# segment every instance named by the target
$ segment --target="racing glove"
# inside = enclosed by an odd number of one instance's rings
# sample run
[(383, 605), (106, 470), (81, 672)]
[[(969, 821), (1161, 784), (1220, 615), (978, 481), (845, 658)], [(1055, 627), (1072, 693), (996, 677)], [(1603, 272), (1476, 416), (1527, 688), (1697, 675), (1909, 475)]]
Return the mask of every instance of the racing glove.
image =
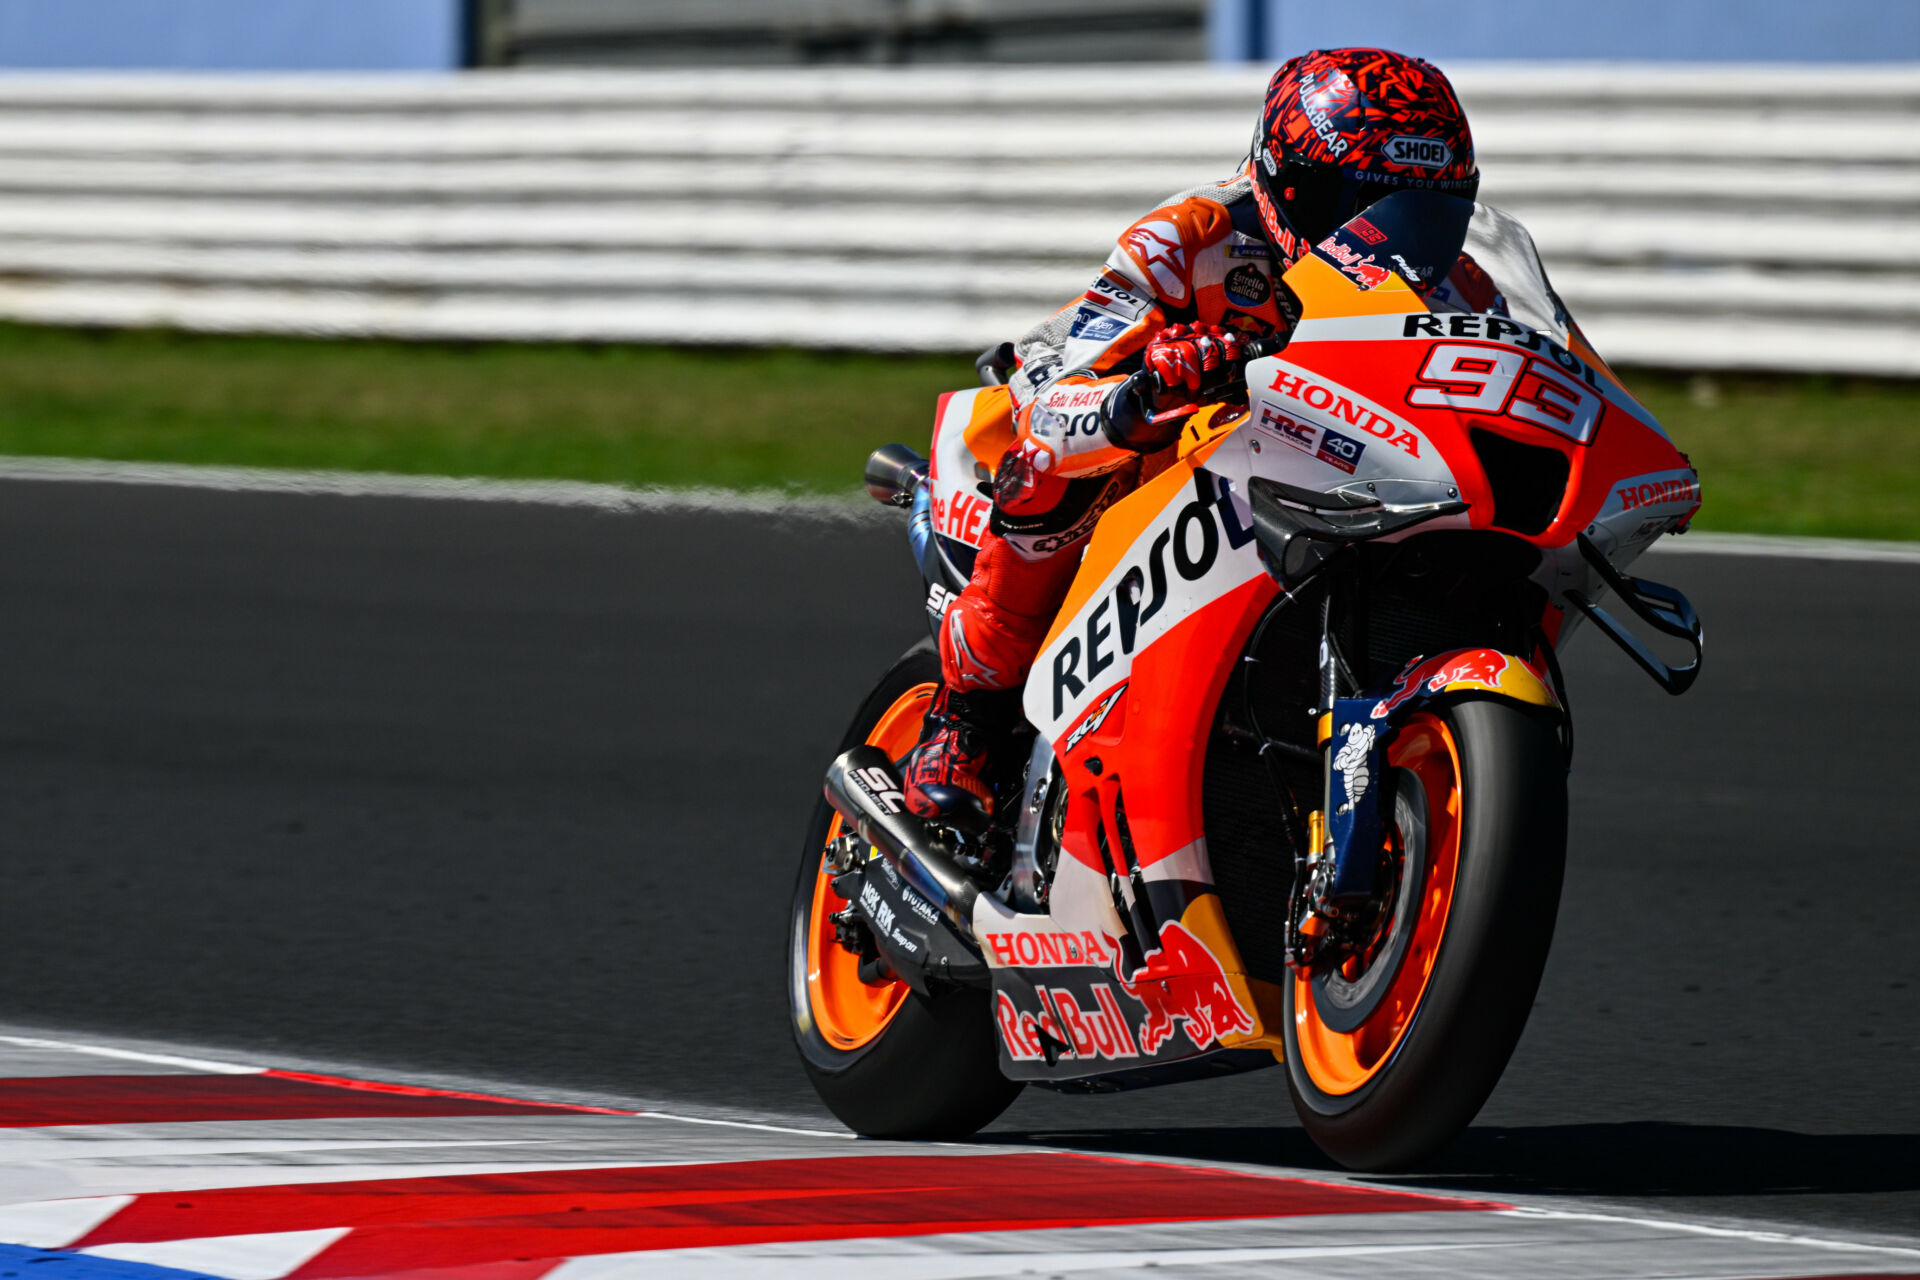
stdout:
[(1110, 394), (1104, 407), (1106, 436), (1116, 445), (1140, 452), (1150, 452), (1172, 443), (1198, 401), (1219, 395), (1237, 382), (1248, 354), (1241, 335), (1215, 326), (1196, 324), (1169, 326), (1152, 340), (1143, 353), (1144, 368)]
[(1210, 395), (1230, 385), (1238, 376), (1245, 357), (1243, 340), (1240, 334), (1216, 326), (1195, 324), (1170, 326), (1154, 338), (1144, 350), (1144, 368), (1157, 377), (1164, 392), (1183, 390), (1194, 395)]

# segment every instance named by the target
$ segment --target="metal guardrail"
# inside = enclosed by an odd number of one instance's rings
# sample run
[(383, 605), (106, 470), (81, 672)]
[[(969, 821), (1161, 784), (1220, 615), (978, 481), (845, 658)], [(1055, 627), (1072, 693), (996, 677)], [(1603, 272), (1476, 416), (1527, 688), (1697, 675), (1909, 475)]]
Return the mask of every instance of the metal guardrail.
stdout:
[[(1123, 226), (1170, 192), (1231, 170), (1245, 152), (1265, 74), (1207, 67), (978, 68), (483, 73), (437, 78), (10, 77), (0, 80), (0, 316), (35, 322), (473, 339), (589, 340), (971, 350), (1016, 334), (1078, 293)], [(1487, 200), (1515, 212), (1533, 229), (1554, 279), (1605, 355), (1621, 363), (1920, 376), (1920, 69), (1486, 67), (1453, 70), (1474, 122)]]
[(979, 61), (1056, 62), (1071, 60), (1136, 61), (1193, 61), (1205, 57), (1207, 0), (969, 0), (961, 5), (942, 0), (715, 0), (479, 0), (474, 12), (479, 59), (485, 65), (558, 66), (768, 65)]

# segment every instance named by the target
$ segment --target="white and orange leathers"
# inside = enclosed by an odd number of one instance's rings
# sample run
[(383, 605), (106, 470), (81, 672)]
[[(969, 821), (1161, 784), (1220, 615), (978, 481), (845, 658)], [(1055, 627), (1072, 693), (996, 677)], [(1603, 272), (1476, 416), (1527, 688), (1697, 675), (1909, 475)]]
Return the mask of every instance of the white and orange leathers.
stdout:
[[(1021, 685), (1072, 578), (1079, 554), (1101, 514), (1164, 464), (1165, 459), (1119, 444), (1109, 430), (1119, 411), (1116, 400), (1148, 344), (1173, 324), (1204, 325), (1261, 337), (1288, 332), (1299, 317), (1297, 303), (1280, 279), (1292, 260), (1280, 257), (1265, 234), (1249, 177), (1245, 174), (1181, 193), (1126, 228), (1089, 290), (1019, 339), (1009, 388), (1016, 436), (994, 476), (992, 518), (967, 588), (948, 607), (940, 645), (944, 682), (955, 691), (1010, 689)], [(1486, 274), (1465, 256), (1430, 300), (1445, 309), (1498, 310), (1502, 303)]]
[(949, 606), (940, 644), (944, 681), (956, 690), (1007, 689), (1020, 686), (1072, 576), (1079, 552), (1102, 513), (1132, 489), (1157, 460), (1114, 442), (1108, 431), (1113, 398), (1139, 363), (1141, 350), (1170, 325), (1200, 323), (1260, 336), (1286, 331), (1296, 318), (1277, 279), (1290, 263), (1276, 258), (1262, 230), (1249, 178), (1241, 176), (1180, 194), (1127, 228), (1089, 289), (1014, 344), (1019, 363), (1009, 382), (1017, 436), (995, 475), (992, 520), (967, 589)]

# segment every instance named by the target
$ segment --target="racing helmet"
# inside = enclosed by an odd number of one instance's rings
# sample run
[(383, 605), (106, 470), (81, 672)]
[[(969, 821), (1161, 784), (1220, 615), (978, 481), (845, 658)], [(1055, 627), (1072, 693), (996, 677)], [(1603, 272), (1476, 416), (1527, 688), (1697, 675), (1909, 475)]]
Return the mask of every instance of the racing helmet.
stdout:
[(1479, 180), (1469, 125), (1447, 76), (1424, 60), (1375, 48), (1318, 50), (1289, 60), (1271, 79), (1254, 139), (1250, 167), (1256, 200), (1267, 234), (1280, 256), (1290, 263), (1373, 202), (1397, 190), (1422, 187), (1473, 200)]

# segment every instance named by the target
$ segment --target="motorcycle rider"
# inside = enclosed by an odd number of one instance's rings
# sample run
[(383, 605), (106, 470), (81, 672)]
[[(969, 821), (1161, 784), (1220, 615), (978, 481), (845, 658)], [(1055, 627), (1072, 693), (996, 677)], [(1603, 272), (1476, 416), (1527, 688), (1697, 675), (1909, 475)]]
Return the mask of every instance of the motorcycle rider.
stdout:
[[(1270, 81), (1249, 159), (1234, 177), (1180, 193), (1127, 228), (1089, 290), (1014, 343), (1017, 364), (1008, 381), (1017, 435), (993, 477), (990, 525), (967, 588), (949, 604), (939, 636), (942, 679), (905, 772), (907, 806), (919, 815), (977, 827), (991, 815), (996, 757), (1021, 720), (1021, 688), (1076, 570), (1084, 544), (1102, 513), (1167, 464), (1188, 405), (1227, 395), (1238, 379), (1248, 339), (1288, 334), (1300, 314), (1280, 275), (1333, 230), (1393, 190), (1425, 187), (1472, 200), (1479, 181), (1468, 123), (1448, 78), (1424, 60), (1377, 49), (1351, 48), (1311, 52), (1286, 62)], [(1472, 311), (1504, 309), (1490, 279), (1465, 254), (1448, 277), (1427, 291), (1431, 306)]]

